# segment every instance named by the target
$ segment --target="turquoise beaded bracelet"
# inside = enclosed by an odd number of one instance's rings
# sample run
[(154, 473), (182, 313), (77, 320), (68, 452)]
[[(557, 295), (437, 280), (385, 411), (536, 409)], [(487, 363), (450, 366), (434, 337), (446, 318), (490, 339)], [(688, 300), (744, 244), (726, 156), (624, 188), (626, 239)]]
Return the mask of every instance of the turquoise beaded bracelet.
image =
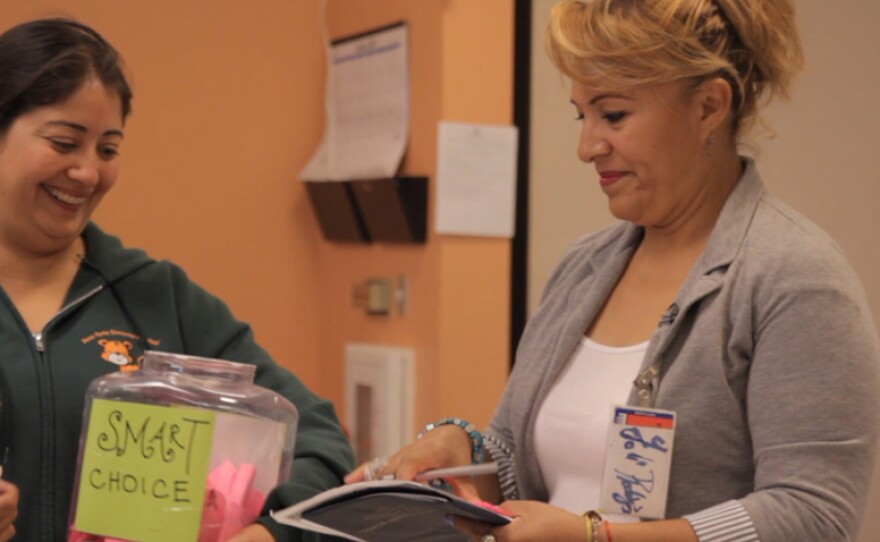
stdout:
[(472, 442), (472, 463), (475, 464), (483, 463), (485, 459), (485, 450), (483, 442), (483, 437), (480, 431), (471, 423), (458, 418), (447, 418), (436, 422), (427, 424), (417, 437), (420, 438), (426, 433), (443, 425), (457, 425), (466, 431)]

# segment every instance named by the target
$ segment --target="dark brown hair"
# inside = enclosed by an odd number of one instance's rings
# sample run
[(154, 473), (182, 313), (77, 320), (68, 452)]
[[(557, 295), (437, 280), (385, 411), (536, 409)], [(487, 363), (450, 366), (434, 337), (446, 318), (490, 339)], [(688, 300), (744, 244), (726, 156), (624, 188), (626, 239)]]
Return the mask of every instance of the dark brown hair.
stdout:
[(0, 134), (4, 133), (19, 116), (33, 109), (62, 101), (74, 93), (90, 78), (95, 78), (108, 88), (116, 92), (121, 100), (123, 121), (131, 111), (132, 93), (123, 71), (122, 61), (117, 51), (99, 34), (88, 26), (70, 19), (52, 18), (31, 21), (16, 26), (0, 35)]

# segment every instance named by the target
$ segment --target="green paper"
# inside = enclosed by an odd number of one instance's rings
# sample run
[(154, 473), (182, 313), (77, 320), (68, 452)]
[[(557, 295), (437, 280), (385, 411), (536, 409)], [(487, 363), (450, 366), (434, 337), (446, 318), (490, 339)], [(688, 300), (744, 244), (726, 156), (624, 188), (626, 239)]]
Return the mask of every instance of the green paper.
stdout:
[(141, 542), (194, 541), (198, 539), (215, 425), (215, 413), (210, 410), (187, 407), (163, 406), (99, 399), (93, 399), (82, 459), (75, 523), (76, 531)]

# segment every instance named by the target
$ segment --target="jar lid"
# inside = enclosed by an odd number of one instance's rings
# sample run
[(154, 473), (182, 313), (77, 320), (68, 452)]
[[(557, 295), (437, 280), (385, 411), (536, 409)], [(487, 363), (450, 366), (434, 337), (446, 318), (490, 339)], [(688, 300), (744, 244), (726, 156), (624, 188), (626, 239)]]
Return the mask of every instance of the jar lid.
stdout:
[(143, 363), (143, 371), (148, 372), (175, 373), (204, 378), (210, 378), (233, 382), (253, 381), (256, 370), (256, 365), (211, 358), (151, 350), (145, 352)]

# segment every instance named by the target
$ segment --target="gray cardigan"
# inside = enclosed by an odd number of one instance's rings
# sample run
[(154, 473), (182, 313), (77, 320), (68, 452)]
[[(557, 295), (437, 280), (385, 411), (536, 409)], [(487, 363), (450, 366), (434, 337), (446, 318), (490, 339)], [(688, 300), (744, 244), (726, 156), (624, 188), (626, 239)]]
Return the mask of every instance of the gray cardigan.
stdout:
[[(860, 283), (836, 244), (816, 226), (766, 193), (751, 161), (747, 159), (745, 173), (727, 200), (704, 252), (650, 340), (642, 370), (654, 364), (661, 370), (653, 382), (649, 404), (677, 412), (677, 427), (666, 516), (688, 517), (702, 542), (725, 540), (774, 542), (855, 540), (868, 492), (880, 428), (880, 344)], [(517, 485), (522, 498), (547, 501), (548, 496), (535, 455), (534, 425), (537, 409), (617, 281), (641, 238), (642, 228), (629, 223), (621, 223), (579, 240), (572, 246), (548, 282), (541, 304), (523, 334), (512, 375), (489, 429), (515, 450)], [(629, 404), (639, 402), (634, 386)]]

